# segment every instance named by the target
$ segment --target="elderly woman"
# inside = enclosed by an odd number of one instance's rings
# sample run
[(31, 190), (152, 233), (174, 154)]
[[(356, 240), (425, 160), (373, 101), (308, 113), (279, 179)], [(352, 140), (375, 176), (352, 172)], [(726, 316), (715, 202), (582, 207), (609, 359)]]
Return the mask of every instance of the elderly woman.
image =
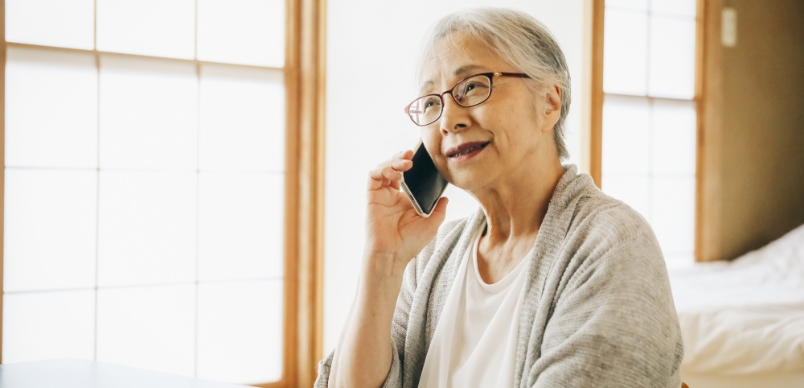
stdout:
[(422, 96), (413, 103), (426, 109), (425, 113), (411, 113), (414, 123), (421, 127), (421, 139), (440, 173), (452, 184), (472, 194), (482, 206), (473, 216), (442, 226), (448, 199), (441, 198), (430, 218), (419, 217), (405, 194), (399, 192), (401, 173), (411, 168), (413, 151), (403, 151), (369, 173), (367, 201), (367, 237), (356, 296), (335, 352), (321, 362), (316, 387), (679, 387), (683, 348), (665, 264), (658, 243), (646, 221), (627, 205), (600, 192), (588, 175), (578, 174), (575, 166), (561, 166), (568, 153), (564, 142), (564, 124), (570, 104), (570, 79), (563, 53), (547, 29), (525, 13), (502, 9), (477, 9), (449, 15), (436, 24), (427, 42), (420, 66)]

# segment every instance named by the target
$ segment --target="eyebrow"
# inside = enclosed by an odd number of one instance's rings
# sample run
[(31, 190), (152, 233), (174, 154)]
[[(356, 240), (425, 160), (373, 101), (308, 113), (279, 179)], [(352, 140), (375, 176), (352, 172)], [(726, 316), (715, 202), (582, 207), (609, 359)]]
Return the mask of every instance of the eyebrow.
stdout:
[(466, 65), (461, 67), (456, 70), (452, 73), (456, 76), (459, 76), (470, 71), (471, 70), (481, 69), (482, 67), (478, 65), (470, 64), (471, 65)]
[[(460, 67), (453, 72), (453, 75), (457, 77), (476, 69), (482, 69), (483, 67), (478, 65), (472, 64), (468, 64), (470, 65), (465, 65)], [(420, 89), (420, 94), (424, 94), (426, 89), (430, 86), (436, 85), (433, 80), (429, 80), (424, 83)]]

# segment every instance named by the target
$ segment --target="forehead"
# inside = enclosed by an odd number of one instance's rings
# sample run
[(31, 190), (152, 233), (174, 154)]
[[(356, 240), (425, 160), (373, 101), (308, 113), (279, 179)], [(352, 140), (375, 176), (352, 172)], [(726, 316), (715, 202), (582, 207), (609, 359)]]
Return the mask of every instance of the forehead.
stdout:
[(453, 83), (465, 77), (482, 72), (507, 71), (509, 67), (494, 51), (486, 42), (463, 33), (458, 32), (447, 35), (436, 41), (431, 51), (423, 64), (420, 91), (424, 94), (451, 87)]

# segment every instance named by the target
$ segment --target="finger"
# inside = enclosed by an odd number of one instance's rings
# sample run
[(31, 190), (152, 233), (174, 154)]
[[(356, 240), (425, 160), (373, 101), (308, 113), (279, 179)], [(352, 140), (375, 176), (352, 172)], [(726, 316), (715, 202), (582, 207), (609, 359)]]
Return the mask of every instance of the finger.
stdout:
[(412, 167), (413, 163), (411, 160), (399, 159), (392, 161), (391, 165), (395, 170), (400, 171), (406, 171), (410, 169)]
[[(400, 172), (404, 172), (410, 170), (413, 164), (411, 160), (398, 159), (391, 162), (391, 167), (395, 170)], [(391, 187), (397, 190), (401, 190), (400, 186), (399, 181), (395, 180), (390, 182), (390, 187)]]
[(382, 178), (382, 179), (393, 180), (398, 180), (402, 178), (402, 174), (401, 172), (396, 170), (391, 166), (384, 166), (380, 171)]
[[(370, 171), (368, 186), (369, 190), (375, 190), (385, 186), (389, 186), (399, 190), (398, 180), (402, 178), (401, 173), (408, 170), (412, 167), (412, 161), (413, 151), (409, 150), (405, 150), (396, 154), (390, 159), (382, 163), (376, 168)], [(386, 169), (388, 166), (393, 170), (399, 172), (399, 174), (390, 174), (390, 177)], [(390, 182), (384, 182), (383, 179), (388, 179)]]
[(379, 165), (381, 166), (388, 165), (398, 160), (411, 160), (413, 155), (413, 152), (409, 150), (405, 150), (396, 153), (388, 159)]
[(432, 219), (439, 225), (443, 222), (446, 216), (447, 205), (449, 201), (447, 197), (441, 197), (438, 201), (430, 217)]
[(436, 212), (446, 214), (447, 206), (449, 201), (448, 197), (441, 197), (438, 201), (434, 210)]
[[(374, 190), (384, 186), (388, 186), (390, 183), (389, 181), (397, 181), (402, 178), (401, 172), (395, 170), (390, 166), (385, 166), (370, 171), (369, 189)], [(383, 181), (387, 179), (388, 181)]]
[(399, 159), (411, 160), (414, 154), (414, 151), (412, 150), (406, 150), (399, 152), (397, 155)]
[(382, 169), (379, 167), (374, 169), (369, 172), (368, 183), (368, 190), (376, 190), (382, 187), (382, 178), (376, 179), (378, 178), (374, 178), (379, 175), (381, 178), (382, 174), (378, 171)]
[(387, 166), (406, 166), (406, 161), (411, 164), (410, 160), (413, 156), (409, 154), (409, 151), (403, 151), (395, 154), (390, 158), (384, 161), (377, 166), (377, 168), (381, 168)]

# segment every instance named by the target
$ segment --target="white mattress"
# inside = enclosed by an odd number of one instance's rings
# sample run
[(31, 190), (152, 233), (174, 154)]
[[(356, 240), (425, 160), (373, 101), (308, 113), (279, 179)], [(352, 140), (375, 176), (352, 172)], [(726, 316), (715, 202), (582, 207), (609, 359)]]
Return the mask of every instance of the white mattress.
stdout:
[(800, 388), (804, 387), (804, 372), (796, 373), (789, 373), (783, 372), (777, 373), (755, 374), (724, 376), (713, 374), (704, 374), (686, 373), (682, 368), (682, 381), (687, 384), (690, 388)]
[(700, 263), (690, 267), (670, 269), (670, 277), (685, 347), (685, 354), (682, 364), (682, 373), (730, 376), (768, 374), (804, 374), (804, 224), (769, 245), (745, 255), (731, 262)]

